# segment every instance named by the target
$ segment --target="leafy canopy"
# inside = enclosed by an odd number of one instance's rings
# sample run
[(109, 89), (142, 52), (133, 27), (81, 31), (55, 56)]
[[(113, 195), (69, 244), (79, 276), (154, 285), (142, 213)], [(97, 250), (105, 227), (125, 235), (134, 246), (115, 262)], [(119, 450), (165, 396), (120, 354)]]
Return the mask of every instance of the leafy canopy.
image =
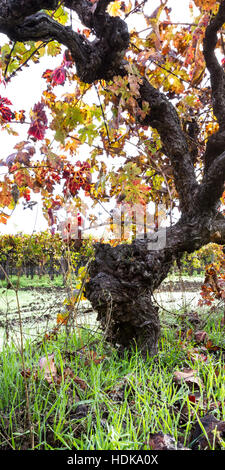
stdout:
[[(144, 76), (156, 88), (163, 92), (174, 104), (181, 120), (183, 131), (187, 136), (194, 163), (201, 181), (203, 166), (202, 160), (207, 140), (217, 129), (218, 125), (212, 111), (209, 84), (203, 53), (203, 36), (211, 17), (217, 13), (220, 2), (208, 0), (198, 0), (183, 2), (189, 4), (190, 18), (187, 23), (175, 22), (173, 13), (177, 7), (166, 0), (159, 2), (156, 10), (151, 11), (152, 2), (137, 0), (120, 1), (116, 0), (108, 5), (108, 15), (124, 19), (129, 24), (130, 42), (124, 56), (126, 75), (116, 75), (110, 80), (97, 80), (90, 84), (80, 80), (70, 51), (55, 40), (14, 42), (9, 40), (1, 46), (1, 66), (2, 94), (0, 98), (0, 122), (3, 131), (18, 136), (18, 141), (5, 160), (1, 160), (2, 171), (0, 183), (0, 222), (6, 223), (20, 197), (29, 206), (33, 193), (40, 193), (43, 201), (43, 209), (50, 226), (54, 228), (57, 211), (73, 198), (78, 211), (85, 196), (92, 202), (92, 207), (111, 201), (145, 204), (149, 202), (162, 203), (170, 210), (178, 204), (171, 163), (165, 152), (156, 129), (150, 129), (145, 120), (150, 104), (140, 98), (140, 85)], [(15, 109), (14, 104), (7, 98), (7, 84), (16, 79), (19, 72), (26, 75), (26, 69), (32, 62), (36, 64), (36, 71), (38, 75), (38, 64), (44, 56), (56, 57), (57, 65), (55, 69), (46, 69), (40, 78), (46, 86), (38, 101), (29, 112)], [(61, 24), (70, 27), (85, 38), (92, 39), (93, 31), (79, 23), (70, 10), (64, 6), (65, 2), (58, 2), (55, 10), (46, 10), (47, 14)], [(224, 50), (224, 35), (222, 30), (216, 48), (218, 56)], [(20, 141), (18, 130), (18, 123), (27, 128), (27, 139)], [(94, 10), (98, 2), (91, 0)], [(92, 213), (89, 220), (95, 220)]]

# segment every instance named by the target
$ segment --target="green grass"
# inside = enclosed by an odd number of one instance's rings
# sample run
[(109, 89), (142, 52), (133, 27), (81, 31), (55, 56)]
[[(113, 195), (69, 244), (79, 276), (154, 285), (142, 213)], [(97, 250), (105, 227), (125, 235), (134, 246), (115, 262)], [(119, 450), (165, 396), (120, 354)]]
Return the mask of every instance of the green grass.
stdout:
[[(14, 287), (24, 288), (31, 287), (37, 288), (46, 287), (64, 287), (63, 281), (63, 277), (62, 275), (58, 276), (55, 276), (53, 280), (51, 280), (48, 274), (47, 274), (40, 277), (38, 275), (34, 275), (33, 280), (31, 277), (27, 277), (23, 275), (19, 277), (15, 275), (9, 276), (10, 281)], [(9, 283), (8, 280), (1, 280), (0, 283), (0, 287), (7, 288), (5, 287), (11, 288)]]
[[(9, 276), (10, 281), (14, 287), (25, 288), (31, 287), (35, 288), (39, 288), (46, 287), (44, 288), (55, 287), (65, 287), (62, 275), (56, 276), (51, 280), (49, 275), (46, 274), (40, 277), (38, 275), (34, 275), (32, 279), (30, 276), (27, 277), (23, 275), (19, 277), (15, 275)], [(182, 273), (182, 278), (191, 282), (199, 281), (204, 280), (204, 275), (200, 275), (196, 274), (196, 276), (191, 276), (186, 273)], [(166, 281), (179, 281), (180, 277), (179, 273), (173, 273), (168, 275)], [(7, 287), (10, 288), (8, 280), (0, 280), (0, 287), (5, 288)]]
[[(23, 368), (20, 354), (14, 346), (5, 346), (0, 356), (1, 371), (0, 376), (0, 449), (42, 449), (47, 450), (60, 449), (95, 450), (148, 450), (150, 434), (161, 432), (167, 434), (191, 449), (192, 443), (191, 433), (195, 422), (208, 413), (212, 413), (218, 419), (225, 420), (224, 356), (222, 349), (216, 353), (207, 352), (207, 361), (196, 360), (194, 364), (188, 353), (195, 346), (190, 339), (186, 344), (179, 342), (178, 328), (162, 329), (158, 357), (143, 359), (139, 352), (134, 350), (131, 355), (126, 352), (121, 358), (116, 350), (103, 342), (100, 332), (90, 337), (90, 330), (80, 330), (71, 335), (65, 344), (65, 334), (61, 333), (55, 341), (50, 341), (37, 345), (27, 342), (24, 351), (25, 368), (30, 370), (30, 375), (26, 380), (21, 373)], [(68, 366), (75, 376), (86, 382), (85, 390), (76, 379), (65, 377), (60, 384), (48, 384), (38, 366), (39, 357), (47, 356), (54, 352), (58, 375), (63, 376)], [(197, 392), (185, 383), (178, 386), (173, 379), (174, 371), (193, 367), (201, 380), (201, 384)], [(213, 321), (211, 317), (205, 329), (218, 345), (225, 346), (220, 323)], [(96, 355), (95, 360), (90, 360), (87, 350), (95, 350)], [(197, 395), (196, 403), (190, 402), (190, 393)], [(80, 351), (81, 346), (91, 342), (90, 346)], [(214, 444), (209, 443), (211, 450), (215, 448)]]

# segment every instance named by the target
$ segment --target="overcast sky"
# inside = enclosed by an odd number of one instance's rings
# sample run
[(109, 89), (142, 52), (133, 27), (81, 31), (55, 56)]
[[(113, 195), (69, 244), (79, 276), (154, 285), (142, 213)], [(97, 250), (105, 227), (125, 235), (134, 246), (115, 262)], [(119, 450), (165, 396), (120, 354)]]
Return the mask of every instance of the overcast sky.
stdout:
[[(31, 63), (30, 68), (25, 68), (5, 87), (3, 83), (0, 84), (0, 95), (5, 96), (12, 101), (14, 110), (26, 109), (27, 116), (34, 104), (39, 101), (43, 90), (46, 89), (46, 81), (41, 78), (43, 72), (48, 68), (52, 69), (60, 65), (60, 57), (55, 58), (43, 57), (37, 65)], [(47, 222), (43, 216), (40, 203), (34, 206), (33, 210), (28, 209), (24, 210), (21, 202), (6, 225), (0, 224), (0, 233), (15, 233), (20, 232), (31, 233), (35, 231), (45, 230), (48, 226)], [(0, 159), (5, 159), (9, 154), (13, 153), (13, 147), (18, 141), (27, 139), (27, 126), (18, 124), (16, 128), (21, 135), (18, 137), (8, 136), (6, 132), (1, 132), (1, 142)], [(171, 20), (175, 21), (184, 22), (189, 21), (189, 0), (168, 0), (167, 6), (172, 7)], [(159, 5), (159, 1), (155, 0), (148, 1), (145, 11), (150, 13)], [(135, 19), (136, 29), (140, 29), (147, 27), (140, 14)], [(0, 44), (7, 43), (7, 38), (0, 34)], [(40, 197), (37, 193), (33, 195), (32, 200), (40, 201)], [(132, 28), (132, 20), (134, 23), (134, 19), (131, 14), (129, 27)], [(0, 178), (2, 172), (4, 167), (0, 167)]]

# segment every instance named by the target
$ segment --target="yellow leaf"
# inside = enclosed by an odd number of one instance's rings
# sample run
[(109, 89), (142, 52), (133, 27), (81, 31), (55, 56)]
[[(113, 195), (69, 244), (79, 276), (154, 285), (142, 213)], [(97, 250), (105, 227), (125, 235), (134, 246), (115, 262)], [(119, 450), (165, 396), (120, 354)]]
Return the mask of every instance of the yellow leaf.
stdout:
[(66, 325), (68, 321), (69, 317), (67, 312), (66, 314), (59, 313), (57, 316), (57, 324), (62, 324)]
[(109, 5), (107, 10), (110, 15), (113, 16), (118, 16), (120, 14), (121, 2), (120, 0), (116, 1), (115, 1)]

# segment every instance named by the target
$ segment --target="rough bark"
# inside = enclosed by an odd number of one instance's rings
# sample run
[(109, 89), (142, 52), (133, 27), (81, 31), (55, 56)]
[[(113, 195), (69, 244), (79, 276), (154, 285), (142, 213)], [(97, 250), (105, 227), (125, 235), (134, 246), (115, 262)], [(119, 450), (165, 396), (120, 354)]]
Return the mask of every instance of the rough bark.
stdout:
[(98, 5), (93, 7), (93, 4), (87, 0), (68, 0), (62, 3), (76, 12), (84, 25), (92, 29), (96, 36), (94, 41), (89, 41), (82, 35), (74, 31), (69, 27), (60, 24), (42, 10), (47, 9), (54, 10), (58, 2), (54, 0), (43, 0), (39, 2), (32, 0), (0, 0), (0, 32), (5, 33), (11, 40), (16, 41), (25, 42), (31, 40), (42, 41), (56, 40), (70, 49), (73, 58), (77, 69), (77, 74), (81, 80), (88, 83), (92, 83), (98, 79), (110, 79), (116, 74), (124, 73), (123, 62), (122, 60), (129, 43), (129, 35), (126, 23), (118, 17), (112, 17), (105, 12), (107, 5), (111, 2), (104, 0), (99, 0)]
[[(216, 231), (220, 243), (225, 243), (225, 219), (217, 210), (218, 202), (224, 188), (225, 172), (225, 74), (216, 57), (215, 52), (217, 34), (225, 21), (225, 0), (223, 0), (216, 15), (207, 27), (204, 42), (204, 57), (211, 81), (213, 111), (219, 125), (219, 131), (208, 139), (204, 160), (204, 176), (201, 184), (197, 181), (191, 152), (175, 108), (170, 101), (144, 78), (140, 90), (140, 100), (149, 102), (149, 111), (143, 123), (157, 129), (160, 136), (164, 153), (170, 160), (176, 188), (180, 203), (181, 217), (179, 222), (167, 230), (166, 244), (158, 250), (149, 249), (149, 240), (136, 240), (130, 245), (120, 245), (114, 248), (108, 245), (100, 244), (96, 247), (96, 256), (90, 268), (90, 280), (86, 287), (86, 294), (97, 311), (99, 320), (106, 331), (107, 337), (125, 348), (135, 343), (145, 353), (155, 355), (160, 328), (157, 309), (152, 302), (152, 293), (167, 275), (174, 259), (179, 259), (185, 251), (192, 252), (210, 241)], [(126, 23), (119, 18), (111, 16), (105, 11), (111, 0), (99, 0), (94, 4), (86, 0), (66, 0), (60, 3), (76, 13), (84, 26), (90, 28), (96, 39), (92, 42), (69, 27), (61, 25), (43, 10), (54, 10), (59, 3), (55, 0), (0, 0), (0, 31), (14, 41), (43, 40), (57, 40), (69, 49), (75, 63), (78, 77), (84, 82), (91, 83), (99, 79), (111, 79), (116, 75), (126, 75), (124, 55), (129, 43), (129, 35)]]
[(194, 200), (193, 196), (196, 192), (198, 188), (198, 184), (196, 179), (193, 162), (186, 137), (181, 128), (181, 124), (175, 108), (165, 96), (165, 95), (154, 88), (147, 80), (143, 80), (143, 84), (140, 89), (141, 99), (148, 102), (150, 106), (150, 110), (143, 123), (149, 125), (153, 128), (156, 128), (161, 138), (164, 152), (170, 159), (175, 183), (179, 197), (181, 210), (188, 212), (194, 209)]
[(119, 344), (121, 348), (126, 348), (136, 344), (143, 354), (155, 355), (157, 351), (157, 346), (160, 329), (158, 310), (152, 299), (153, 293), (167, 275), (174, 261), (179, 259), (185, 251), (192, 252), (210, 241), (214, 228), (214, 219), (205, 214), (200, 218), (192, 215), (192, 218), (181, 217), (180, 221), (175, 225), (167, 229), (165, 246), (160, 250), (149, 249), (149, 239), (135, 240), (129, 245), (119, 245), (115, 247), (105, 244), (97, 244), (95, 259), (92, 263), (90, 271), (90, 280), (86, 287), (86, 295), (98, 313), (98, 318), (103, 328), (107, 333), (107, 339)]
[(225, 75), (223, 67), (219, 63), (215, 53), (215, 49), (218, 38), (217, 34), (225, 22), (225, 3), (223, 0), (220, 5), (218, 13), (211, 21), (207, 28), (203, 44), (203, 49), (206, 65), (210, 75), (212, 94), (212, 103), (214, 115), (216, 116), (219, 126), (219, 131), (211, 136), (208, 140), (204, 158), (205, 168), (205, 173), (207, 173), (209, 168), (212, 163), (225, 149)]
[(96, 248), (96, 252), (95, 261), (92, 263), (90, 273), (91, 279), (86, 288), (86, 294), (95, 309), (98, 313), (98, 319), (106, 333), (107, 339), (118, 344), (123, 348), (137, 345), (140, 350), (144, 353), (148, 352), (153, 355), (157, 353), (157, 345), (160, 328), (157, 308), (152, 301), (152, 294), (154, 287), (160, 284), (162, 279), (166, 277), (172, 261), (171, 254), (162, 252), (161, 256), (148, 252), (148, 244), (146, 240), (136, 240), (130, 245), (119, 245), (113, 248), (109, 245), (105, 245), (99, 244)]

